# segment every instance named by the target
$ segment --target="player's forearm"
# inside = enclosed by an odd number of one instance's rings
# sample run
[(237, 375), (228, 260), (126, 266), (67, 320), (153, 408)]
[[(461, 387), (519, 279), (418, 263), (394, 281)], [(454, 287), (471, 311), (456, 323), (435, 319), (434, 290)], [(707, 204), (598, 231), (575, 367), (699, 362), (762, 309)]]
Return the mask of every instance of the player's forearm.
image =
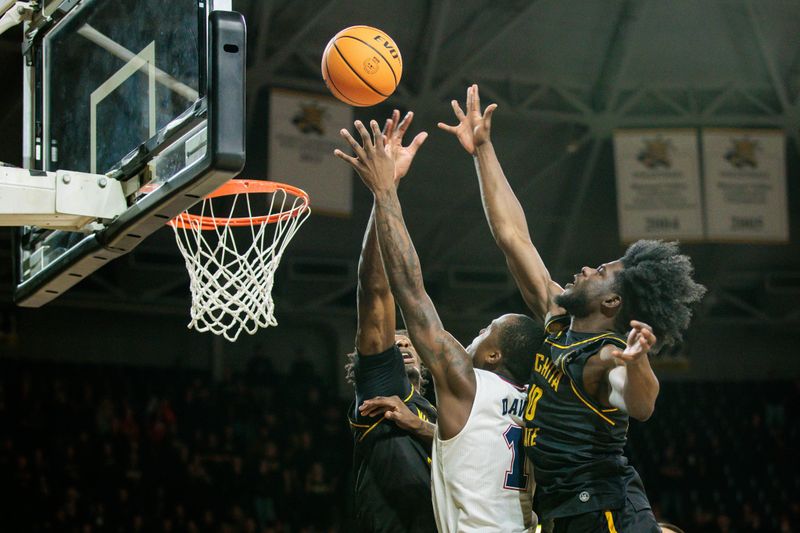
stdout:
[(358, 270), (358, 282), (357, 299), (358, 319), (356, 339), (356, 349), (363, 354), (381, 353), (394, 343), (395, 314), (395, 304), (386, 278), (378, 244), (373, 212), (370, 217), (365, 234)]
[(622, 394), (628, 414), (637, 420), (644, 421), (648, 419), (654, 411), (656, 401), (660, 388), (659, 382), (653, 371), (646, 354), (640, 359), (626, 366), (626, 378)]
[(387, 278), (393, 294), (399, 305), (405, 321), (414, 342), (415, 332), (426, 330), (433, 327), (441, 329), (441, 322), (425, 290), (419, 259), (405, 224), (400, 204), (395, 189), (375, 192), (375, 211), (379, 245)]
[(488, 142), (476, 148), (474, 160), (479, 180), (483, 209), (493, 235), (498, 245), (502, 248), (507, 245), (510, 240), (518, 238), (525, 238), (530, 239), (526, 218), (523, 210), (504, 173), (491, 142)]
[(358, 286), (359, 296), (365, 296), (390, 294), (390, 288), (386, 276), (381, 258), (375, 227), (375, 213), (373, 209), (368, 222), (365, 234), (360, 258), (358, 268)]
[[(430, 311), (436, 312), (431, 304), (425, 305), (426, 296), (419, 259), (405, 224), (397, 193), (393, 190), (378, 191), (375, 196), (375, 211), (379, 245), (387, 278), (393, 294), (405, 315), (408, 314), (412, 322), (427, 326), (430, 319)], [(411, 312), (416, 308), (419, 312)]]

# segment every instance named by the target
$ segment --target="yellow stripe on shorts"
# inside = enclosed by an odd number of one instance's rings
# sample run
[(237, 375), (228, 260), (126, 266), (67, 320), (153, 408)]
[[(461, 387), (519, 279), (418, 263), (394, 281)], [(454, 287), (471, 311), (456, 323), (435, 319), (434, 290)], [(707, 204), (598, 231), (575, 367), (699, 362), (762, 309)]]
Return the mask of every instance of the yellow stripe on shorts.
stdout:
[(608, 529), (610, 533), (617, 533), (617, 531), (614, 524), (612, 512), (610, 511), (605, 511), (605, 516), (607, 520), (608, 528)]

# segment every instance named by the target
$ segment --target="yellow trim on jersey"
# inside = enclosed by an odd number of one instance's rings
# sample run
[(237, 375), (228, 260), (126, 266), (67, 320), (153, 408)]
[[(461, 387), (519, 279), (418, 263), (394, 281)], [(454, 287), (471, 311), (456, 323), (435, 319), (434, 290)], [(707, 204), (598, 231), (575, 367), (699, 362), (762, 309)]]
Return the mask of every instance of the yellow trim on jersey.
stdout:
[(583, 403), (604, 420), (613, 426), (617, 424), (609, 418), (604, 415), (582, 396), (576, 387), (574, 381), (570, 378), (571, 387), (573, 391), (580, 401)]
[(569, 327), (563, 327), (556, 331), (551, 330), (551, 326), (557, 323), (565, 321), (570, 318), (569, 315), (557, 315), (552, 317), (544, 324), (544, 330), (549, 334), (560, 334)]
[(411, 384), (411, 390), (409, 394), (403, 401), (405, 403), (406, 403), (410, 400), (414, 393), (415, 389), (413, 384)]
[(607, 409), (603, 409), (601, 410), (604, 414), (605, 413), (615, 412), (619, 410), (618, 408), (611, 408)]
[(608, 529), (610, 533), (617, 533), (617, 531), (614, 524), (613, 517), (611, 511), (605, 511), (605, 516), (607, 521)]
[(584, 344), (604, 338), (610, 338), (618, 340), (624, 344), (626, 344), (625, 340), (617, 336), (612, 333), (605, 333), (600, 335), (571, 344), (566, 346), (557, 344), (549, 339), (545, 339), (545, 342), (557, 348), (564, 349), (568, 349), (579, 345)]
[[(370, 432), (378, 425), (384, 421), (386, 417), (382, 417), (371, 425), (364, 425), (356, 424), (351, 421), (350, 422), (354, 427), (365, 428), (369, 428), (359, 437), (358, 441), (361, 442), (366, 436)], [(411, 384), (411, 390), (409, 394), (403, 401), (403, 403), (407, 403), (410, 400), (414, 393), (415, 389), (413, 384)]]

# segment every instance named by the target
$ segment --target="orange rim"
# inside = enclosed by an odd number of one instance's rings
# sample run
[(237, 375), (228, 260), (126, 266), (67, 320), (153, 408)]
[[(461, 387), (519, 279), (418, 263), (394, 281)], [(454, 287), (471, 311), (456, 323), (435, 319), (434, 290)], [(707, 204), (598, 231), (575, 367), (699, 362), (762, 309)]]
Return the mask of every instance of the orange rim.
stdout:
[(296, 217), (309, 208), (309, 198), (307, 193), (301, 189), (290, 185), (271, 181), (236, 179), (232, 179), (207, 196), (206, 199), (243, 194), (273, 193), (280, 190), (301, 200), (300, 204), (291, 209), (267, 216), (239, 217), (216, 217), (196, 215), (184, 212), (167, 223), (171, 226), (186, 229), (194, 229), (199, 226), (201, 230), (211, 230), (221, 226), (235, 226), (233, 227), (270, 224)]

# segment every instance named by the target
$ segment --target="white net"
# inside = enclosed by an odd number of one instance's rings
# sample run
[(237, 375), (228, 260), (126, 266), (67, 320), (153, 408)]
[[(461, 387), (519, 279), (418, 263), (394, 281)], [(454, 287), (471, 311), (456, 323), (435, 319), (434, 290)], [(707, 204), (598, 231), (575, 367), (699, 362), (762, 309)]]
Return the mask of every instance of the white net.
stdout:
[[(278, 186), (275, 191), (267, 194), (247, 190), (234, 194), (207, 198), (194, 207), (193, 212), (199, 208), (199, 215), (182, 214), (170, 224), (174, 230), (178, 247), (185, 260), (190, 279), (191, 303), (191, 320), (187, 327), (202, 332), (208, 331), (234, 342), (243, 331), (253, 335), (258, 329), (277, 325), (272, 294), (275, 273), (286, 247), (310, 213), (307, 197), (298, 196)], [(234, 214), (246, 210), (247, 216), (234, 218)]]

